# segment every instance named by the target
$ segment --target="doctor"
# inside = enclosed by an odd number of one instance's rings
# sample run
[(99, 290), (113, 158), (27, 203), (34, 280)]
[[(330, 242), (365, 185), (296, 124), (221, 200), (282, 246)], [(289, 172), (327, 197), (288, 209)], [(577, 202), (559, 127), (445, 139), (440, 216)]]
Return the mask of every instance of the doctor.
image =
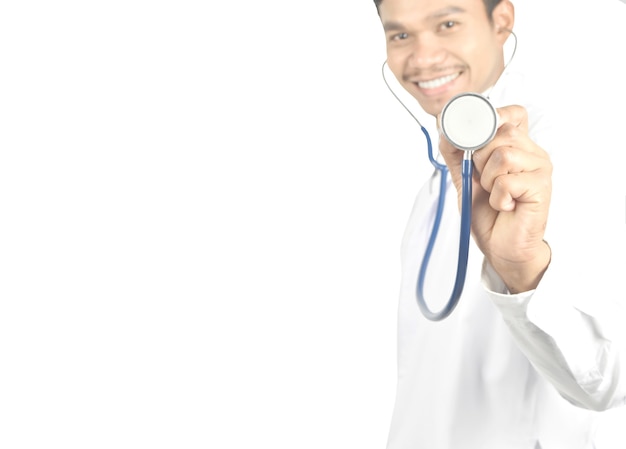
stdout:
[[(581, 230), (571, 226), (566, 233), (558, 227), (569, 220), (571, 195), (560, 195), (570, 188), (553, 159), (565, 144), (564, 133), (551, 129), (545, 115), (523, 88), (523, 79), (508, 66), (503, 47), (514, 27), (514, 6), (510, 0), (375, 0), (386, 40), (388, 66), (404, 89), (415, 98), (425, 113), (436, 118), (448, 100), (459, 92), (483, 92), (498, 109), (501, 124), (493, 141), (474, 153), (472, 239), (466, 284), (457, 309), (444, 321), (430, 322), (421, 315), (414, 296), (417, 275), (426, 246), (438, 198), (438, 179), (429, 179), (418, 194), (403, 238), (402, 253), (403, 270), (398, 321), (398, 380), (396, 401), (387, 449), (594, 449), (594, 421), (599, 411), (624, 404), (625, 391), (620, 372), (624, 340), (612, 304), (601, 302), (610, 294), (621, 303), (624, 293), (609, 286), (599, 291), (600, 278), (592, 278), (588, 286), (573, 273), (611, 277), (626, 272), (626, 232), (617, 223), (607, 222), (607, 231), (612, 239), (610, 268), (605, 256), (585, 262), (572, 247), (572, 235)], [(426, 298), (448, 298), (457, 255), (462, 153), (441, 137), (435, 144), (449, 169), (450, 187), (438, 240), (430, 263)], [(593, 300), (580, 304), (579, 298)]]

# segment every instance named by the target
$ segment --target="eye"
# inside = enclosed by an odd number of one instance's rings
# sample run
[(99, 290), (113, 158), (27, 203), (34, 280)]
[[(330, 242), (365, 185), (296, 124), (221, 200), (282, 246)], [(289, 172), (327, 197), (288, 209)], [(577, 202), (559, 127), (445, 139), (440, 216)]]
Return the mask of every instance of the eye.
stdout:
[(395, 41), (404, 40), (408, 38), (408, 33), (404, 32), (396, 34), (392, 36), (391, 35), (391, 40)]
[(443, 31), (449, 30), (453, 28), (458, 24), (457, 22), (452, 20), (448, 20), (440, 24), (439, 28)]

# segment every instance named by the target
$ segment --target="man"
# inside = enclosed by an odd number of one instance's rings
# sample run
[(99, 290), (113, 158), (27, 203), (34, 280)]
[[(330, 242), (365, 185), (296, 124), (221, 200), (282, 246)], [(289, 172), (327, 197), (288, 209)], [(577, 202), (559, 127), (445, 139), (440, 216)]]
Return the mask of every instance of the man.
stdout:
[[(415, 287), (438, 199), (438, 182), (430, 179), (419, 193), (403, 241), (403, 274), (399, 312), (398, 389), (387, 449), (515, 449), (593, 449), (594, 419), (597, 411), (623, 404), (625, 395), (620, 370), (623, 346), (612, 304), (602, 298), (622, 299), (623, 293), (599, 281), (605, 274), (610, 280), (626, 272), (624, 231), (612, 216), (607, 228), (613, 246), (602, 248), (615, 260), (609, 269), (604, 255), (594, 265), (582, 262), (571, 242), (583, 223), (571, 216), (572, 205), (590, 192), (570, 183), (551, 154), (560, 162), (559, 146), (567, 146), (566, 136), (551, 131), (543, 115), (529, 99), (517, 75), (508, 70), (503, 48), (514, 27), (514, 5), (508, 0), (375, 0), (387, 43), (387, 64), (397, 79), (427, 113), (436, 118), (449, 99), (462, 92), (485, 93), (498, 109), (500, 124), (494, 140), (473, 154), (472, 243), (466, 283), (458, 308), (444, 321), (430, 322), (420, 314), (415, 298)], [(438, 149), (449, 170), (451, 183), (429, 277), (426, 301), (449, 296), (451, 285), (439, 275), (456, 267), (459, 226), (458, 202), (461, 194), (461, 167), (463, 153), (441, 137)], [(602, 212), (585, 202), (590, 211)]]

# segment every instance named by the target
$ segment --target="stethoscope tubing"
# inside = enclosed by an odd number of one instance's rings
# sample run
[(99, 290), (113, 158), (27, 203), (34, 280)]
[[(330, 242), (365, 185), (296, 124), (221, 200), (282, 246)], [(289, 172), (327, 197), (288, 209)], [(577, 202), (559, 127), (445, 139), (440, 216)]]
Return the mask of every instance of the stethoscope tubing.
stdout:
[[(467, 151), (462, 163), (462, 188), (459, 250), (455, 283), (449, 299), (442, 309), (434, 313), (429, 307), (424, 297), (424, 287), (429, 261), (435, 245), (445, 206), (445, 199), (447, 187), (447, 178), (448, 170), (445, 165), (437, 163), (436, 167), (440, 174), (439, 198), (431, 232), (419, 271), (416, 291), (417, 303), (424, 317), (431, 321), (440, 321), (448, 317), (457, 306), (463, 291), (467, 270), (471, 233), (472, 186), (473, 168), (473, 163), (471, 159), (471, 152)], [(423, 129), (427, 137), (428, 146), (433, 147), (428, 133)], [(428, 149), (430, 154), (433, 149)]]
[[(428, 156), (431, 163), (440, 174), (440, 183), (438, 203), (430, 235), (419, 270), (416, 288), (416, 301), (424, 317), (432, 321), (440, 321), (448, 317), (457, 306), (463, 291), (467, 272), (471, 235), (473, 165), (472, 158), (473, 148), (456, 147), (464, 149), (464, 158), (462, 164), (462, 183), (461, 216), (458, 259), (455, 281), (449, 301), (437, 312), (432, 311), (427, 304), (424, 295), (424, 286), (429, 262), (435, 245), (445, 206), (445, 199), (447, 187), (448, 169), (446, 165), (437, 161), (433, 153), (432, 141), (428, 132), (413, 113), (396, 94), (388, 83), (384, 72), (386, 61), (382, 64), (382, 75), (385, 83), (392, 94), (419, 125), (427, 141)], [(517, 38), (512, 30), (508, 30), (515, 38), (515, 45), (511, 59), (512, 60), (517, 48)], [(487, 95), (486, 100), (490, 104)]]

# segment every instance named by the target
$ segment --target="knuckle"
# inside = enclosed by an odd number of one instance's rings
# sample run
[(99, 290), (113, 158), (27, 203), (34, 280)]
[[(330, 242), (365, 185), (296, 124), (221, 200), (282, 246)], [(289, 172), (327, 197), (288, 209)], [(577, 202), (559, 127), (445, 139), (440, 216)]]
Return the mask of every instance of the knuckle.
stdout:
[(528, 112), (526, 108), (524, 106), (520, 105), (516, 105), (517, 113), (518, 114), (520, 118), (524, 119), (524, 120), (528, 118)]
[(510, 165), (514, 161), (516, 160), (516, 153), (514, 149), (510, 147), (499, 147), (493, 150), (491, 155), (490, 160), (494, 165), (496, 167), (501, 167)]
[(495, 178), (493, 182), (493, 190), (497, 192), (504, 191), (508, 190), (508, 176), (510, 175), (500, 175)]
[(512, 124), (506, 124), (501, 127), (501, 135), (506, 138), (510, 140), (517, 140), (525, 134), (522, 129)]

